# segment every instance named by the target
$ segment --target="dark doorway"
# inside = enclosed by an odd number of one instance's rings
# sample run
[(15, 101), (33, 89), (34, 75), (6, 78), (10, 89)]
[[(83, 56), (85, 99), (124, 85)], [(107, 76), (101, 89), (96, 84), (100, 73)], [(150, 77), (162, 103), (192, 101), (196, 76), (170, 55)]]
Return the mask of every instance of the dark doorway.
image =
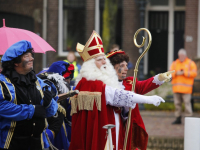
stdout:
[(168, 12), (166, 11), (150, 11), (149, 14), (149, 29), (151, 33), (152, 37), (152, 44), (149, 50), (148, 61), (148, 75), (150, 76), (163, 72), (167, 71), (167, 67), (168, 45)]
[(185, 12), (183, 11), (175, 11), (174, 14), (174, 60), (178, 58), (178, 54), (177, 56), (178, 51), (180, 48), (184, 48), (184, 36), (185, 20)]
[(0, 12), (0, 27), (4, 26), (3, 25), (3, 19), (5, 19), (6, 26), (9, 27), (19, 28), (28, 30), (34, 32), (34, 19), (32, 17), (16, 14), (4, 12)]

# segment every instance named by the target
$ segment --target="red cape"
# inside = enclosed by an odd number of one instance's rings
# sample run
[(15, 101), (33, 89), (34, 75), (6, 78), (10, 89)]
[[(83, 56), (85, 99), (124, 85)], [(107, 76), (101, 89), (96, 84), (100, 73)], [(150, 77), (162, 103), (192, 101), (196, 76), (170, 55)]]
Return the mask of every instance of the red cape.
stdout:
[[(131, 123), (129, 131), (129, 135), (127, 143), (127, 147), (126, 150), (133, 150), (137, 148), (142, 149), (140, 150), (145, 150), (147, 149), (148, 139), (148, 135), (146, 131), (145, 126), (143, 122), (142, 118), (140, 114), (138, 104), (136, 104), (136, 106), (132, 111), (131, 119)], [(154, 83), (152, 83), (153, 79), (153, 77), (146, 80), (142, 81), (140, 81), (136, 80), (135, 91), (135, 93), (140, 94), (145, 94), (154, 89), (158, 87), (160, 87)], [(123, 85), (125, 86), (125, 90), (130, 91), (132, 90), (133, 77), (127, 77), (127, 78), (123, 80)]]
[[(101, 128), (105, 125), (110, 124), (114, 124), (115, 126), (115, 120), (114, 116), (113, 107), (109, 105), (106, 105), (105, 94), (105, 84), (101, 81), (95, 80), (97, 81), (87, 81), (84, 77), (78, 84), (76, 88), (77, 90), (81, 91), (100, 92), (102, 93), (101, 98), (101, 111), (98, 111), (95, 102), (93, 107), (93, 111), (84, 110), (78, 111), (77, 109), (77, 113), (73, 114), (72, 119), (71, 140), (70, 146), (69, 150), (104, 150), (106, 142), (106, 135), (107, 137), (106, 131), (108, 130)], [(114, 127), (111, 131), (112, 133), (112, 137), (113, 141), (114, 149), (115, 150), (116, 144), (116, 131)], [(123, 126), (120, 126), (119, 138), (120, 137), (124, 138), (123, 137), (124, 129), (123, 131)], [(123, 140), (118, 141), (118, 148), (121, 149), (123, 148)]]

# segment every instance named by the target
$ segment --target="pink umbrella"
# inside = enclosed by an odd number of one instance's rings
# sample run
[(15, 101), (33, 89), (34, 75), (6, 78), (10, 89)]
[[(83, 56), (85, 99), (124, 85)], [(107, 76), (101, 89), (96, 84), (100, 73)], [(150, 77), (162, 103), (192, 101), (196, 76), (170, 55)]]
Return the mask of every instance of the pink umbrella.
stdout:
[(30, 31), (22, 29), (14, 28), (10, 28), (5, 26), (5, 19), (3, 19), (3, 27), (0, 28), (0, 55), (3, 55), (8, 48), (15, 43), (21, 40), (26, 40), (31, 42), (33, 49), (34, 47), (34, 52), (39, 53), (45, 53), (47, 51), (55, 51), (55, 49), (50, 46), (45, 40), (36, 34)]

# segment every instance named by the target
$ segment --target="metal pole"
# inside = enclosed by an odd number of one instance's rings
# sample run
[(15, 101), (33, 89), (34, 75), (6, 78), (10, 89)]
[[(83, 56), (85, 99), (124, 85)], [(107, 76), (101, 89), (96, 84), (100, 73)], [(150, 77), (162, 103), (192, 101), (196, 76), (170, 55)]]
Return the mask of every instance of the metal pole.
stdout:
[(115, 125), (109, 124), (104, 126), (101, 128), (107, 129), (108, 136), (107, 134), (107, 137), (109, 142), (108, 146), (106, 143), (107, 147), (106, 145), (107, 149), (108, 150), (113, 150), (112, 136), (111, 131), (112, 128), (116, 126)]
[(109, 144), (109, 149), (112, 150), (113, 150), (113, 145), (112, 147), (113, 143), (112, 145), (112, 139), (111, 128), (108, 128), (108, 132)]
[(99, 0), (95, 0), (95, 31), (100, 34), (100, 15), (99, 4)]
[[(47, 38), (47, 0), (43, 0), (43, 31), (42, 35), (44, 40), (47, 40), (46, 36)], [(43, 54), (43, 63), (42, 64), (43, 68), (46, 68), (46, 54)]]
[(63, 50), (63, 0), (60, 0), (58, 1), (59, 3), (58, 18), (58, 54), (62, 54)]
[(198, 0), (198, 36), (197, 40), (198, 38), (197, 47), (197, 57), (200, 57), (200, 0)]

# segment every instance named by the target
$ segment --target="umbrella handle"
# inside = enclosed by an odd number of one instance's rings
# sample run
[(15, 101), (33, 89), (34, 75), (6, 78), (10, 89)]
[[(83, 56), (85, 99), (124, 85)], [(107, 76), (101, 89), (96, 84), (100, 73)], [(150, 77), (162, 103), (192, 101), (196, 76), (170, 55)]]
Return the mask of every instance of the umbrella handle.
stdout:
[(3, 27), (6, 27), (5, 23), (5, 19), (3, 19)]

